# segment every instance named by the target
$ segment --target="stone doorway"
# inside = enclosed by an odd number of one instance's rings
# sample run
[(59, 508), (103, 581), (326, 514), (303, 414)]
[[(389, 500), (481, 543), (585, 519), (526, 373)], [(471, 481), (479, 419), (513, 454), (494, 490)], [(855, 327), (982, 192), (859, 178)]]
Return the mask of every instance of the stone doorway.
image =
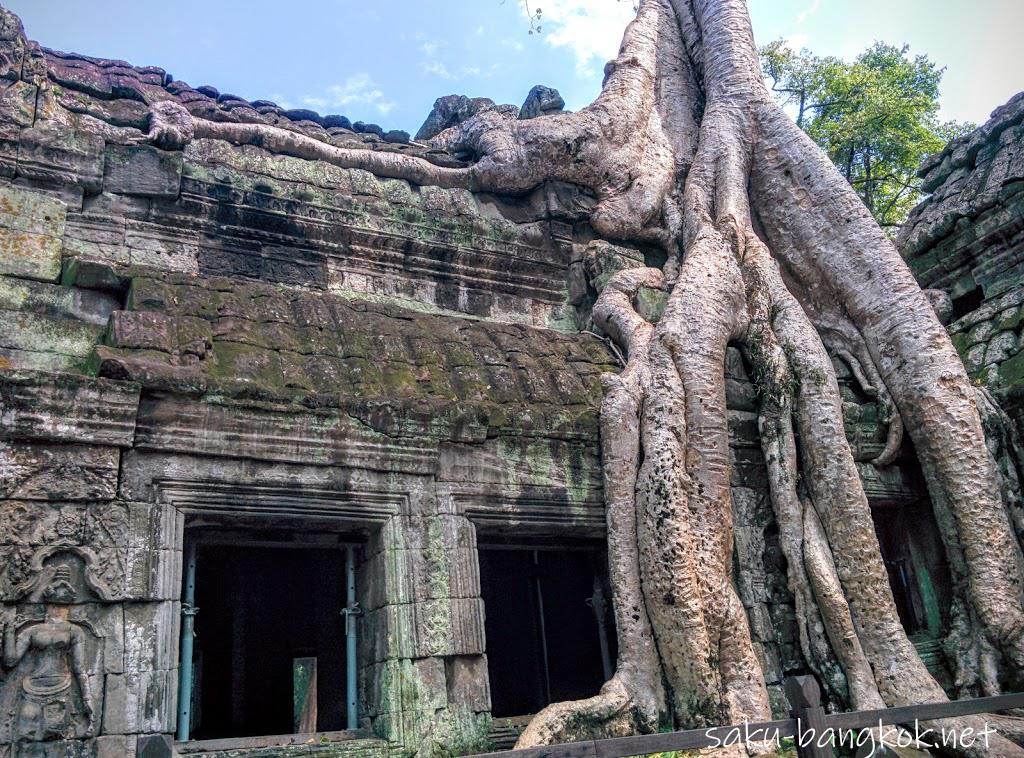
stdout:
[(924, 664), (944, 689), (952, 693), (954, 680), (943, 650), (943, 638), (949, 628), (952, 599), (952, 584), (944, 547), (930, 502), (926, 498), (912, 501), (872, 503), (872, 516), (890, 586), (901, 622)]
[(912, 502), (873, 504), (872, 513), (876, 533), (901, 622), (910, 637), (916, 641), (939, 639), (947, 629), (951, 602), (951, 582), (940, 533), (928, 501), (920, 500)]
[(479, 548), (481, 591), (485, 607), (487, 655), (493, 716), (499, 724), (502, 719), (536, 713), (550, 703), (593, 696), (611, 674), (615, 659), (615, 635), (601, 547), (575, 547), (483, 545)]
[[(347, 617), (350, 578), (354, 583), (356, 561), (361, 563), (362, 549), (344, 535), (318, 535), (313, 539), (299, 531), (199, 528), (185, 530), (185, 553), (195, 552), (192, 672), (188, 739), (206, 740), (315, 732), (338, 732), (347, 728), (350, 695), (347, 624), (358, 630), (358, 622)], [(188, 562), (186, 558), (184, 599), (187, 605)], [(352, 548), (353, 571), (348, 567), (348, 548)]]

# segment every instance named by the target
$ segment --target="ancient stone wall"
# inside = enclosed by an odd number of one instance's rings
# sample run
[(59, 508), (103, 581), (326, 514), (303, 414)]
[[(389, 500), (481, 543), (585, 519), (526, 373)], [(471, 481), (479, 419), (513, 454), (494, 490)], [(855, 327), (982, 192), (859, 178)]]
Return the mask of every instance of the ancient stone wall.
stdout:
[(954, 141), (922, 166), (923, 189), (933, 194), (914, 210), (899, 234), (899, 248), (923, 287), (943, 289), (951, 296), (954, 310), (948, 330), (971, 376), (995, 392), (1018, 422), (1024, 419), (1021, 400), (1024, 389), (1024, 356), (1021, 352), (1021, 334), (1024, 323), (1024, 92), (994, 111), (990, 120), (977, 130)]
[[(349, 125), (189, 88), (156, 70), (46, 51), (25, 40), (15, 17), (3, 14), (0, 109), (0, 460), (0, 594), (3, 630), (17, 648), (45, 622), (82, 641), (80, 657), (36, 646), (5, 658), (0, 688), (0, 754), (131, 755), (139, 736), (175, 731), (184, 528), (191, 522), (288, 527), (320, 533), (356, 530), (366, 536), (360, 568), (360, 715), (370, 733), (406, 750), (483, 748), (490, 707), (476, 547), (477, 529), (532, 537), (601, 538), (603, 518), (596, 434), (601, 371), (614, 370), (614, 359), (597, 336), (565, 331), (571, 223), (550, 213), (555, 196), (574, 196), (573, 188), (545, 188), (528, 198), (507, 199), (422, 187), (212, 142), (197, 142), (182, 154), (139, 144), (147, 102), (172, 97), (213, 119), (259, 119), (333, 142), (379, 150), (424, 149)], [(74, 673), (70, 686), (44, 697), (55, 718), (31, 718), (33, 668), (44, 664)], [(364, 740), (362, 754), (382, 751)]]

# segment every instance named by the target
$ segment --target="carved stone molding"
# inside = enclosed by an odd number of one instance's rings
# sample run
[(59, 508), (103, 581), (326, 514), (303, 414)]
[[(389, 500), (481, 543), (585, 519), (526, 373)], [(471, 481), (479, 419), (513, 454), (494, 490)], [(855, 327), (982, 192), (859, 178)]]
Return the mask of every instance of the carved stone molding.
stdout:
[(138, 384), (88, 377), (75, 377), (65, 374), (60, 382), (55, 382), (51, 373), (24, 371), (5, 371), (0, 377), (0, 413), (4, 417), (0, 429), (0, 437), (7, 439), (56, 441), (119, 447), (132, 447), (140, 390)]
[(261, 410), (239, 405), (224, 406), (177, 397), (153, 397), (144, 399), (141, 405), (136, 434), (136, 449), (248, 458), (319, 465), (343, 465), (370, 469), (416, 473), (432, 473), (436, 467), (437, 446), (436, 441), (410, 438), (398, 440), (366, 428), (348, 416), (310, 414), (298, 417), (292, 413)]
[(33, 555), (30, 565), (30, 578), (14, 589), (14, 600), (36, 603), (45, 602), (58, 602), (69, 605), (90, 602), (113, 602), (119, 599), (99, 573), (100, 564), (95, 553), (87, 547), (54, 545), (42, 548)]
[(292, 517), (315, 519), (342, 519), (357, 524), (381, 524), (393, 515), (409, 512), (407, 494), (355, 490), (337, 491), (276, 485), (241, 485), (232, 483), (203, 481), (160, 480), (155, 483), (159, 501), (170, 505), (182, 512), (211, 515), (260, 516), (269, 518)]
[(454, 493), (452, 497), (459, 512), (465, 514), (477, 527), (478, 531), (493, 533), (524, 530), (536, 535), (550, 532), (564, 537), (569, 534), (583, 538), (604, 537), (606, 525), (604, 501), (599, 499), (589, 499), (567, 503), (565, 489), (552, 487), (550, 493), (537, 492), (542, 488), (532, 487), (529, 495), (511, 496), (499, 493)]

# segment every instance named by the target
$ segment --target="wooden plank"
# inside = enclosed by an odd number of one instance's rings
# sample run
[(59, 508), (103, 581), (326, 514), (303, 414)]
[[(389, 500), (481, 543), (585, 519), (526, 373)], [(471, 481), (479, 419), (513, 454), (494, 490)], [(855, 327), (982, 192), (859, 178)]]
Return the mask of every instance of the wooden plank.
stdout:
[(821, 744), (821, 739), (829, 737), (826, 731), (825, 712), (821, 705), (821, 692), (817, 681), (811, 676), (795, 676), (787, 679), (785, 685), (786, 694), (792, 709), (792, 714), (797, 718), (797, 748), (799, 758), (830, 758), (833, 754), (831, 747)]
[[(744, 724), (631, 736), (610, 739), (481, 754), (470, 758), (622, 758), (629, 756), (716, 747), (734, 743), (784, 740), (797, 737), (797, 719), (790, 718)], [(1024, 692), (988, 698), (882, 709), (875, 711), (827, 714), (816, 724), (807, 724), (815, 729), (858, 729), (878, 725), (880, 720), (885, 725), (908, 723), (914, 720), (925, 721), (1024, 708)]]
[(783, 719), (742, 725), (725, 726), (588, 741), (482, 754), (466, 758), (577, 758), (581, 757), (600, 758), (613, 758), (679, 750), (690, 750), (734, 744), (747, 741), (779, 740), (794, 737), (796, 732), (796, 719)]
[[(735, 725), (553, 745), (535, 748), (489, 753), (467, 758), (617, 758), (654, 753), (715, 747), (740, 741), (774, 741), (797, 736), (797, 721), (793, 718), (742, 725)], [(917, 720), (926, 721), (1024, 708), (1024, 693), (991, 697), (876, 710), (824, 715), (812, 729), (857, 729), (875, 726), (901, 724)]]
[(827, 715), (825, 719), (827, 726), (836, 729), (856, 729), (877, 726), (880, 720), (883, 725), (903, 724), (915, 721), (926, 721), (987, 713), (1020, 708), (1024, 708), (1024, 693), (1013, 694), (947, 702), (923, 704), (868, 711), (862, 711)]
[(316, 732), (317, 722), (317, 657), (301, 657), (293, 659), (293, 720), (295, 734), (306, 734)]
[(711, 747), (718, 747), (739, 742), (782, 739), (794, 737), (796, 732), (796, 719), (783, 719), (742, 725), (734, 725), (598, 740), (595, 744), (597, 758), (610, 758), (680, 750), (692, 750)]

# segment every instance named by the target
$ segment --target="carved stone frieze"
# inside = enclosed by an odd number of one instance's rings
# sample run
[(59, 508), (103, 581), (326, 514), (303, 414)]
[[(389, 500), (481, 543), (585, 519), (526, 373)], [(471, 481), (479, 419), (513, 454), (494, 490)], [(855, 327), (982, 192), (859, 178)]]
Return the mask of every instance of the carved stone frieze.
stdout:
[(108, 500), (114, 497), (117, 482), (119, 453), (118, 448), (80, 445), (24, 443), (0, 440), (0, 497), (40, 500), (56, 499), (65, 500)]
[(111, 601), (115, 598), (95, 569), (96, 555), (86, 548), (51, 546), (38, 549), (29, 563), (29, 577), (13, 591), (17, 605), (7, 604), (0, 609), (3, 678), (0, 682), (0, 743), (13, 743), (18, 749), (18, 755), (36, 755), (33, 744), (87, 738), (96, 734), (101, 705), (96, 688), (104, 670), (104, 635), (89, 617), (88, 604)]
[[(87, 593), (80, 602), (109, 602), (126, 595), (129, 575), (130, 515), (127, 506), (114, 503), (83, 504), (77, 503), (52, 503), (8, 500), (0, 502), (0, 602), (41, 602), (28, 596), (58, 564), (70, 566), (82, 592)], [(147, 528), (146, 524), (138, 524), (135, 531)]]
[(111, 602), (117, 600), (117, 596), (107, 583), (102, 563), (93, 550), (87, 547), (54, 545), (41, 548), (33, 554), (29, 567), (30, 577), (14, 589), (14, 600), (34, 603), (49, 602), (59, 590), (61, 601), (67, 604), (90, 602)]

